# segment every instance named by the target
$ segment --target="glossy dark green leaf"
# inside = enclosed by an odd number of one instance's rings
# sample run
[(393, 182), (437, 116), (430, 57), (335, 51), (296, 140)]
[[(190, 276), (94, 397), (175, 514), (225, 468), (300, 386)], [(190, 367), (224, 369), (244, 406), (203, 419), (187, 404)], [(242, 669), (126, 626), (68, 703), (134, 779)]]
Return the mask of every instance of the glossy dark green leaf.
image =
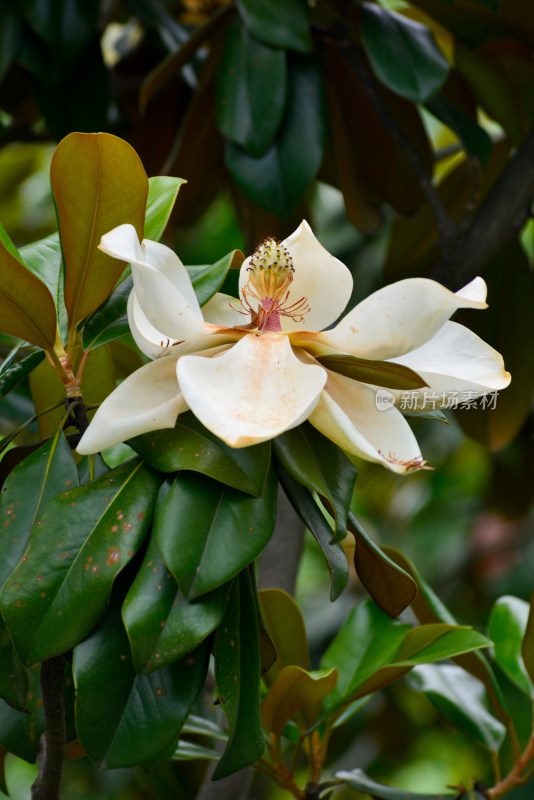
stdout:
[(393, 620), (372, 601), (368, 600), (359, 604), (352, 610), (321, 659), (320, 665), (324, 670), (336, 666), (339, 674), (337, 686), (325, 701), (325, 709), (327, 713), (347, 701), (356, 687), (383, 665), (391, 661), (410, 628), (408, 624)]
[(244, 259), (243, 254), (238, 250), (234, 250), (211, 265), (190, 265), (186, 266), (187, 270), (200, 305), (203, 306), (221, 287), (230, 269), (232, 269), (240, 266)]
[(62, 258), (58, 232), (49, 236), (27, 245), (20, 249), (20, 254), (28, 268), (44, 282), (49, 289), (52, 296), (56, 297)]
[(191, 470), (208, 476), (229, 486), (257, 497), (263, 492), (270, 464), (270, 442), (243, 448), (230, 448), (215, 435), (206, 429), (191, 413), (181, 414), (174, 429), (168, 429), (147, 433), (128, 442), (148, 463), (163, 472), (174, 472), (180, 470)]
[(83, 457), (78, 463), (79, 484), (83, 485), (101, 476), (109, 470), (108, 465), (103, 460), (100, 454), (99, 453)]
[(236, 0), (239, 13), (244, 23), (258, 39), (280, 48), (291, 49), (301, 52), (307, 52), (311, 50), (309, 10), (308, 5), (304, 0)]
[(140, 546), (150, 525), (155, 497), (159, 483), (159, 477), (142, 462), (135, 460), (124, 464), (87, 485), (66, 491), (49, 502), (34, 525), (26, 551), (5, 585), (0, 596), (4, 616), (15, 645), (24, 663), (32, 664), (68, 650), (92, 629), (107, 605), (114, 579), (131, 559)]
[(519, 598), (512, 596), (502, 596), (497, 599), (491, 611), (489, 619), (489, 635), (494, 645), (494, 658), (510, 680), (528, 697), (534, 697), (534, 689), (523, 662), (522, 653), (522, 645), (526, 630), (529, 613), (529, 604)]
[(76, 712), (78, 738), (82, 746), (94, 761), (102, 768), (115, 768), (149, 762), (176, 742), (180, 729), (203, 685), (208, 665), (209, 649), (204, 646), (183, 660), (148, 675), (137, 675), (130, 654), (128, 639), (120, 618), (120, 614), (118, 610), (108, 614), (94, 632), (74, 649), (73, 670), (77, 693)]
[(142, 564), (124, 602), (122, 610), (123, 620), (129, 637), (134, 665), (139, 673), (147, 673), (180, 659), (195, 649), (220, 623), (225, 612), (229, 585), (225, 585), (195, 600), (188, 601), (179, 590), (177, 583), (160, 555), (155, 536), (153, 536)]
[(348, 355), (335, 355), (319, 356), (318, 361), (326, 368), (357, 381), (399, 390), (411, 390), (427, 386), (426, 382), (414, 371), (402, 365), (381, 361), (375, 361), (363, 359)]
[(209, 760), (219, 761), (221, 757), (221, 753), (213, 749), (190, 742), (182, 740), (180, 740), (176, 749), (172, 757), (173, 761)]
[(238, 145), (231, 142), (227, 143), (226, 160), (227, 166), (237, 184), (247, 197), (262, 208), (281, 217), (288, 217), (302, 200), (321, 164), (325, 137), (325, 114), (322, 81), (314, 59), (304, 56), (293, 56), (288, 63), (288, 96), (283, 121), (272, 144), (262, 157), (254, 158)]
[(326, 559), (331, 579), (331, 589), (330, 596), (332, 601), (337, 599), (347, 585), (349, 574), (348, 562), (342, 547), (339, 543), (332, 543), (332, 530), (318, 506), (309, 490), (296, 481), (292, 476), (280, 467), (279, 472), (280, 481), (289, 500), (297, 513), (313, 535), (320, 547)]
[(447, 78), (449, 67), (447, 60), (437, 45), (431, 31), (424, 25), (378, 5), (365, 2), (361, 4), (361, 28), (363, 44), (374, 72), (378, 79), (394, 92), (416, 103), (425, 102), (438, 92)]
[(10, 638), (6, 628), (4, 622), (0, 620), (0, 697), (15, 708), (24, 709), (25, 705), (26, 694), (28, 687), (28, 680), (27, 673), (20, 661), (19, 657), (14, 649)]
[(268, 149), (281, 122), (286, 100), (286, 55), (284, 50), (274, 48), (257, 39), (239, 20), (235, 20), (228, 29), (218, 74), (216, 92), (218, 125), (222, 134), (232, 141), (240, 145), (252, 156), (259, 157)]
[(0, 699), (0, 745), (15, 755), (29, 762), (35, 762), (40, 737), (44, 729), (44, 716), (41, 697), (39, 678), (39, 667), (27, 671), (29, 683), (25, 702), (26, 714), (15, 709)]
[(82, 342), (84, 350), (93, 349), (130, 333), (127, 315), (127, 308), (128, 298), (133, 286), (133, 280), (128, 277), (116, 287), (112, 293), (104, 302), (88, 319), (84, 326), (82, 336)]
[(411, 792), (377, 783), (366, 775), (364, 771), (360, 769), (355, 769), (349, 772), (345, 771), (336, 772), (336, 777), (358, 791), (370, 795), (374, 798), (380, 798), (380, 800), (460, 800), (464, 793), (446, 793), (440, 792), (433, 794), (424, 794)]
[(98, 4), (82, 0), (56, 0), (52, 3), (47, 0), (22, 0), (20, 5), (27, 22), (40, 38), (44, 40), (59, 62), (64, 65), (78, 55), (80, 50), (86, 46), (92, 37), (98, 18)]
[(45, 356), (44, 351), (37, 351), (16, 362), (6, 369), (2, 369), (0, 373), (0, 397), (6, 396), (10, 391), (16, 387), (18, 383), (26, 377), (44, 360)]
[(149, 186), (146, 210), (144, 237), (153, 241), (159, 241), (162, 236), (171, 214), (180, 188), (185, 181), (184, 179), (171, 176), (156, 176), (149, 179)]
[(349, 529), (353, 533), (355, 541), (354, 561), (355, 569), (362, 584), (379, 607), (392, 617), (397, 617), (414, 599), (417, 592), (417, 584), (411, 576), (391, 559), (384, 552), (370, 537), (352, 512), (349, 515)]
[(187, 598), (195, 598), (221, 586), (256, 558), (268, 542), (273, 532), (276, 516), (276, 477), (271, 469), (261, 498), (253, 498), (205, 477), (183, 473), (176, 477), (156, 516), (154, 530), (162, 557)]
[(31, 531), (49, 500), (63, 492), (78, 485), (78, 476), (76, 466), (69, 446), (62, 432), (58, 431), (54, 437), (46, 442), (38, 449), (19, 462), (7, 479), (0, 495), (0, 547), (2, 554), (0, 565), (0, 586), (5, 582), (24, 552)]
[(346, 537), (347, 529), (347, 519), (357, 474), (356, 468), (338, 447), (309, 424), (305, 424), (279, 435), (272, 443), (277, 459), (288, 473), (297, 481), (326, 499), (327, 503), (335, 518), (336, 528), (333, 541), (339, 541)]
[(213, 775), (215, 780), (231, 774), (255, 762), (262, 756), (264, 749), (264, 736), (262, 728), (260, 709), (260, 649), (258, 621), (254, 596), (255, 589), (249, 570), (243, 570), (235, 582), (229, 597), (225, 616), (216, 634), (214, 650), (216, 683), (220, 702), (228, 720), (230, 733), (228, 745)]
[(474, 677), (456, 665), (444, 665), (428, 664), (416, 667), (409, 675), (408, 682), (415, 689), (424, 693), (432, 703), (440, 715), (464, 733), (473, 738), (493, 753), (497, 753), (506, 735), (506, 727), (489, 711), (489, 700), (484, 686)]
[(467, 115), (445, 97), (440, 94), (426, 103), (426, 108), (438, 119), (457, 134), (468, 154), (479, 159), (483, 168), (487, 162), (492, 152), (492, 141), (487, 132), (471, 117)]

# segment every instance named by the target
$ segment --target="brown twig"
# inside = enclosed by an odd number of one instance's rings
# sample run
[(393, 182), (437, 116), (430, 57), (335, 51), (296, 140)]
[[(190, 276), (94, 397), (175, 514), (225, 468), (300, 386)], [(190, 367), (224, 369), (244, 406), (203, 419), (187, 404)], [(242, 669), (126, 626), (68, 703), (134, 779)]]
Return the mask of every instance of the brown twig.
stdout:
[(43, 662), (41, 666), (40, 680), (45, 721), (45, 731), (40, 741), (38, 758), (39, 770), (39, 775), (32, 786), (31, 795), (32, 800), (58, 800), (65, 753), (65, 742), (66, 738), (65, 715), (63, 696), (63, 682), (65, 662), (62, 656), (57, 656)]
[(506, 794), (514, 788), (525, 783), (531, 776), (533, 772), (527, 770), (534, 758), (534, 733), (533, 733), (522, 755), (516, 761), (511, 771), (500, 781), (487, 791), (488, 800), (496, 800)]

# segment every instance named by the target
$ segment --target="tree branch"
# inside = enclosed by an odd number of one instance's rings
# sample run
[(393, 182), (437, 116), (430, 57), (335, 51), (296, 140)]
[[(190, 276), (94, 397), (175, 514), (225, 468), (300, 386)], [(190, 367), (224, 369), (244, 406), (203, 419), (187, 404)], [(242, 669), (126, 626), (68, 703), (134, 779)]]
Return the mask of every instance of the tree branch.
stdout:
[(39, 775), (32, 786), (31, 793), (32, 800), (59, 800), (60, 785), (64, 760), (66, 732), (65, 721), (65, 712), (63, 698), (63, 682), (65, 662), (62, 656), (57, 656), (43, 662), (41, 666), (40, 680), (45, 720), (45, 732), (41, 738), (38, 761), (39, 765)]
[(444, 253), (430, 276), (453, 289), (457, 289), (477, 276), (496, 253), (507, 243), (517, 237), (528, 216), (534, 192), (534, 128), (533, 128), (481, 205), (461, 240), (456, 256), (449, 260)]

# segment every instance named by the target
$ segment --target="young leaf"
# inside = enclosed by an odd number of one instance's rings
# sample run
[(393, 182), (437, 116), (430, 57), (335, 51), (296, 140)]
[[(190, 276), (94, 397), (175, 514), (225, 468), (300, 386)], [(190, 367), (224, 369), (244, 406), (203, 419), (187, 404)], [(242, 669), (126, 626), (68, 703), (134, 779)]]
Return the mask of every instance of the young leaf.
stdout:
[(216, 85), (217, 114), (219, 129), (227, 138), (243, 147), (251, 156), (260, 157), (268, 149), (281, 122), (286, 100), (286, 54), (284, 50), (270, 46), (254, 36), (238, 19), (229, 24)]
[(157, 514), (154, 530), (162, 556), (185, 596), (190, 599), (204, 594), (220, 586), (253, 561), (269, 541), (274, 528), (276, 513), (276, 479), (271, 469), (262, 497), (253, 498), (205, 477), (181, 473), (175, 479)]
[(214, 780), (225, 777), (258, 760), (264, 752), (264, 738), (261, 721), (259, 684), (260, 680), (260, 650), (258, 621), (254, 596), (255, 589), (249, 570), (243, 570), (235, 582), (229, 597), (225, 616), (217, 631), (214, 650), (217, 691), (224, 711), (228, 719), (230, 732), (228, 745), (213, 775)]
[(522, 645), (526, 630), (529, 613), (529, 604), (519, 598), (511, 596), (501, 596), (495, 603), (490, 614), (489, 623), (489, 635), (494, 644), (494, 656), (496, 661), (511, 681), (528, 697), (534, 697), (534, 689), (522, 659)]
[(341, 450), (309, 424), (305, 424), (286, 432), (276, 438), (273, 443), (274, 451), (278, 460), (289, 474), (298, 482), (327, 500), (334, 513), (336, 529), (333, 541), (339, 541), (346, 537), (347, 529), (347, 519), (357, 474), (357, 470)]
[(416, 103), (427, 101), (438, 92), (445, 81), (449, 70), (449, 64), (436, 43), (430, 30), (425, 26), (393, 11), (384, 9), (378, 5), (365, 2), (361, 4), (361, 24), (362, 40), (374, 72), (380, 81), (393, 91)]
[(379, 546), (375, 544), (352, 512), (349, 515), (349, 530), (353, 533), (355, 541), (354, 562), (355, 568), (362, 584), (379, 607), (391, 616), (396, 617), (413, 601), (417, 593), (417, 584), (410, 575), (387, 556)]
[(497, 753), (506, 735), (506, 727), (491, 714), (486, 690), (478, 680), (459, 667), (452, 665), (442, 665), (429, 664), (416, 667), (407, 679), (409, 684), (415, 689), (424, 693), (437, 710), (446, 720), (477, 741), (492, 752)]
[(102, 235), (122, 223), (133, 224), (142, 240), (148, 185), (148, 181), (140, 159), (129, 144), (115, 136), (105, 133), (95, 134), (71, 133), (60, 142), (53, 156), (51, 167), (51, 182), (58, 214), (62, 249), (65, 266), (65, 302), (71, 328), (97, 308), (110, 293), (121, 274), (124, 264), (108, 256), (97, 249)]
[(326, 559), (331, 579), (331, 600), (334, 601), (343, 591), (347, 584), (349, 576), (348, 562), (342, 547), (339, 543), (332, 543), (332, 531), (321, 511), (315, 502), (311, 493), (286, 472), (283, 468), (279, 465), (279, 478), (286, 494), (296, 512), (309, 529), (319, 545)]
[(270, 446), (268, 442), (244, 448), (231, 448), (203, 426), (190, 412), (180, 416), (174, 429), (166, 429), (144, 434), (128, 442), (150, 465), (163, 472), (173, 472), (181, 470), (188, 470), (202, 473), (226, 485), (258, 498), (263, 492), (270, 464)]
[(283, 734), (285, 727), (291, 718), (295, 719), (301, 731), (305, 731), (313, 725), (320, 710), (322, 700), (336, 687), (338, 672), (335, 667), (328, 670), (308, 671), (297, 666), (287, 666), (280, 671), (266, 695), (262, 704), (262, 721), (265, 728), (279, 737)]
[(276, 588), (272, 588), (259, 591), (259, 604), (264, 621), (277, 653), (276, 661), (262, 677), (267, 685), (271, 685), (282, 669), (287, 666), (295, 665), (309, 671), (310, 666), (307, 637), (302, 613), (293, 598), (283, 590)]
[(56, 311), (53, 298), (47, 286), (23, 264), (17, 251), (0, 223), (0, 324), (2, 332), (15, 336), (49, 351), (53, 350), (56, 336)]
[(180, 729), (203, 685), (208, 665), (209, 649), (204, 646), (186, 658), (147, 676), (136, 674), (130, 654), (128, 639), (121, 622), (119, 610), (107, 615), (94, 632), (73, 651), (73, 671), (77, 692), (76, 713), (78, 737), (83, 748), (101, 768), (113, 768), (131, 766), (151, 761), (176, 742)]
[(137, 673), (148, 673), (181, 659), (196, 648), (220, 623), (226, 609), (226, 602), (230, 585), (226, 584), (196, 600), (188, 601), (180, 591), (176, 582), (160, 555), (155, 535), (150, 540), (145, 558), (125, 599), (122, 609), (123, 620), (130, 642), (133, 660)]
[(64, 492), (50, 501), (33, 526), (28, 546), (18, 565), (4, 586), (0, 598), (5, 619), (17, 650), (24, 663), (32, 664), (68, 650), (85, 636), (97, 622), (107, 605), (115, 577), (129, 562), (142, 543), (151, 522), (152, 510), (159, 483), (159, 477), (141, 461), (130, 461), (84, 486)]

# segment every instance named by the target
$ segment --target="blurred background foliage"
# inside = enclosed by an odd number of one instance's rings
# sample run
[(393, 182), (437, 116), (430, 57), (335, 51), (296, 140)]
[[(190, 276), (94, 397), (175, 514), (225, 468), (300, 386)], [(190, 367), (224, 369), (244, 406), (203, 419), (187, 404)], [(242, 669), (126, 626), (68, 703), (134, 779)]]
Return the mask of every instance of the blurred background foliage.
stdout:
[[(493, 410), (447, 413), (448, 423), (413, 419), (424, 454), (434, 469), (402, 478), (362, 462), (352, 507), (378, 542), (404, 551), (461, 622), (484, 629), (493, 599), (504, 593), (530, 599), (534, 561), (532, 506), (533, 493), (532, 349), (534, 345), (531, 200), (534, 192), (534, 21), (529, 0), (389, 0), (378, 3), (337, 0), (279, 0), (269, 4), (247, 0), (1, 0), (0, 7), (0, 219), (18, 247), (53, 232), (57, 224), (49, 187), (50, 160), (56, 142), (70, 131), (110, 131), (134, 145), (149, 175), (166, 174), (187, 178), (164, 238), (187, 264), (210, 264), (235, 247), (248, 253), (268, 234), (282, 239), (307, 217), (324, 246), (349, 266), (356, 280), (351, 305), (384, 283), (416, 275), (434, 277), (455, 289), (481, 273), (489, 283), (489, 312), (466, 312), (461, 319), (501, 352), (514, 379)], [(375, 697), (332, 744), (331, 762), (339, 769), (361, 766), (384, 781), (419, 792), (491, 775), (485, 753), (440, 721), (424, 696), (399, 683)], [(205, 764), (166, 764), (147, 776), (139, 770), (98, 773), (82, 760), (68, 762), (64, 798), (194, 798)], [(296, 598), (303, 608), (315, 662), (357, 598), (367, 596), (354, 575), (349, 590), (333, 605), (328, 604), (328, 576), (310, 538), (300, 569)], [(0, 433), (7, 432), (32, 414), (30, 396), (45, 405), (46, 378), (38, 375), (0, 401)], [(105, 393), (140, 362), (126, 339), (111, 346), (101, 365)], [(36, 770), (9, 755), (5, 768), (12, 798), (26, 798)], [(509, 683), (507, 699), (527, 730), (532, 710)], [(283, 796), (275, 788), (257, 786), (270, 799)], [(0, 339), (3, 358), (10, 351), (10, 337)], [(514, 800), (530, 797), (528, 788), (513, 791)], [(28, 441), (38, 439), (37, 426), (28, 429)]]

